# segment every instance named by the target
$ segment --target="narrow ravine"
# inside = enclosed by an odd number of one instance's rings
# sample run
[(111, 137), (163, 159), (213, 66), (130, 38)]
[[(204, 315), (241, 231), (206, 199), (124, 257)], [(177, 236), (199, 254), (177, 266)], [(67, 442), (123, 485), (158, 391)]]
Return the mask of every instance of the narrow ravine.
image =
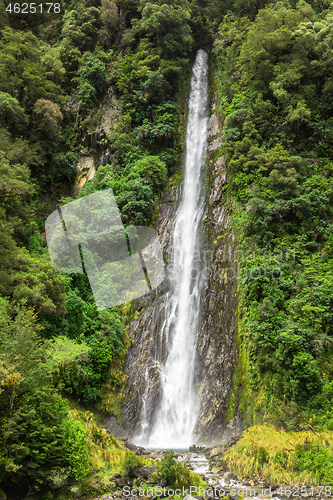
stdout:
[[(196, 338), (200, 324), (200, 302), (204, 283), (202, 245), (202, 222), (205, 202), (204, 175), (204, 167), (207, 144), (208, 106), (208, 56), (203, 50), (199, 50), (194, 64), (190, 90), (186, 142), (186, 158), (181, 202), (177, 212), (173, 236), (172, 255), (171, 288), (166, 299), (165, 319), (161, 332), (161, 343), (166, 343), (168, 353), (164, 365), (159, 365), (161, 385), (161, 396), (159, 406), (153, 414), (152, 421), (147, 421), (143, 413), (141, 434), (133, 442), (149, 448), (186, 448), (194, 442), (193, 432), (198, 414), (198, 400), (195, 384)], [(148, 397), (146, 393), (143, 398), (143, 404)]]

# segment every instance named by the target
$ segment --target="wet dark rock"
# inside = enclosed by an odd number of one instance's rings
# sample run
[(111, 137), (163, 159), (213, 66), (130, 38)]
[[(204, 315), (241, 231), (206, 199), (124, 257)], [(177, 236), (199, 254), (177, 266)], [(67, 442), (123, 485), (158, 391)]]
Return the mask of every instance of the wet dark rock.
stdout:
[(149, 456), (151, 455), (150, 451), (149, 451), (145, 449), (140, 447), (139, 450), (140, 448), (140, 454), (143, 455)]
[(116, 483), (119, 488), (123, 488), (124, 486), (129, 485), (131, 484), (130, 479), (127, 477), (121, 478), (123, 477), (116, 479)]
[(116, 417), (112, 416), (105, 418), (102, 424), (106, 429), (107, 433), (112, 434), (118, 439), (125, 441), (128, 439), (128, 433), (123, 430), (119, 425), (117, 421)]
[(238, 435), (233, 437), (227, 442), (227, 446), (230, 447), (234, 446), (239, 440), (241, 438), (241, 434)]
[(163, 477), (159, 480), (158, 485), (162, 487), (163, 487), (163, 488), (167, 486), (167, 479)]
[(144, 455), (148, 454), (149, 455), (150, 453), (146, 451), (143, 447), (137, 446), (131, 442), (125, 441), (124, 443), (127, 448), (131, 451), (138, 455)]
[(121, 478), (121, 475), (119, 474), (114, 474), (110, 479), (110, 481), (114, 481)]
[(125, 445), (130, 451), (137, 452), (139, 451), (139, 447), (133, 444), (134, 443), (126, 442)]
[(224, 475), (224, 479), (230, 481), (230, 480), (237, 481), (238, 479), (238, 478), (234, 473), (228, 472), (228, 473)]
[(228, 469), (228, 465), (224, 460), (220, 460), (219, 463), (219, 465), (221, 469), (221, 471), (227, 471)]
[[(206, 244), (202, 258), (206, 268), (207, 280), (204, 296), (202, 300), (203, 311), (201, 328), (197, 340), (197, 359), (196, 382), (200, 403), (199, 413), (195, 431), (196, 441), (204, 446), (225, 442), (244, 428), (237, 408), (232, 419), (227, 419), (227, 412), (233, 387), (233, 374), (238, 362), (235, 319), (237, 310), (237, 277), (235, 235), (232, 230), (226, 206), (227, 165), (225, 156), (216, 156), (216, 145), (220, 144), (220, 135), (223, 125), (217, 111), (217, 101), (215, 97), (212, 106), (208, 140), (212, 154), (207, 167), (207, 189), (208, 197), (204, 220), (206, 232)], [(161, 397), (161, 377), (159, 367), (165, 361), (166, 355), (165, 339), (161, 335), (161, 330), (164, 320), (166, 291), (169, 287), (169, 272), (158, 289), (134, 301), (134, 310), (142, 311), (141, 316), (129, 325), (129, 335), (133, 340), (126, 359), (125, 372), (128, 377), (128, 384), (123, 404), (122, 426), (132, 435), (141, 431), (143, 420), (152, 422)], [(166, 261), (170, 260), (172, 236), (177, 206), (178, 190), (174, 190), (164, 196), (155, 228), (158, 232)]]
[(121, 117), (121, 107), (119, 102), (113, 94), (107, 96), (107, 98), (102, 101), (100, 105), (91, 110), (87, 122), (87, 127), (82, 138), (82, 142), (87, 146), (92, 147), (103, 145), (105, 140)]
[(170, 191), (172, 192), (166, 194), (163, 200), (163, 203), (169, 203), (176, 202), (177, 201), (177, 197), (175, 192), (174, 191)]
[[(160, 334), (164, 319), (165, 294), (169, 286), (169, 273), (166, 265), (166, 277), (160, 286), (154, 291), (134, 301), (134, 310), (142, 311), (140, 317), (129, 324), (129, 335), (133, 341), (128, 353), (124, 370), (129, 379), (123, 404), (122, 427), (132, 434), (140, 432), (144, 410), (146, 419), (151, 419), (160, 399), (160, 387), (161, 381), (158, 363), (163, 363), (166, 356), (166, 348), (165, 343)], [(160, 210), (159, 217), (154, 227), (158, 232), (160, 241), (166, 261), (169, 259), (171, 250), (171, 239), (177, 205), (177, 190), (173, 190), (164, 196)], [(149, 385), (149, 399), (144, 400), (144, 396), (147, 385)]]
[(147, 466), (139, 468), (135, 470), (134, 469), (133, 475), (136, 477), (148, 478), (150, 475), (157, 471), (157, 467), (153, 465), (147, 465)]
[[(195, 431), (198, 442), (202, 444), (221, 443), (242, 430), (242, 422), (237, 412), (230, 422), (227, 418), (227, 412), (233, 387), (233, 374), (238, 362), (235, 319), (237, 310), (237, 276), (235, 236), (232, 230), (226, 207), (225, 187), (227, 182), (227, 165), (225, 156), (216, 157), (212, 155), (208, 162), (207, 173), (207, 191), (209, 196), (205, 215), (205, 223), (207, 238), (205, 252), (208, 278), (206, 284), (203, 302), (203, 312), (201, 329), (197, 339), (198, 364), (196, 376), (200, 403), (199, 415)], [(220, 134), (222, 125), (218, 118), (217, 105), (217, 100), (215, 96), (212, 104), (211, 125), (209, 129), (208, 143)]]
[(210, 449), (203, 446), (198, 446), (194, 444), (195, 445), (193, 445), (189, 447), (189, 451), (193, 453), (206, 453), (204, 452), (210, 451)]

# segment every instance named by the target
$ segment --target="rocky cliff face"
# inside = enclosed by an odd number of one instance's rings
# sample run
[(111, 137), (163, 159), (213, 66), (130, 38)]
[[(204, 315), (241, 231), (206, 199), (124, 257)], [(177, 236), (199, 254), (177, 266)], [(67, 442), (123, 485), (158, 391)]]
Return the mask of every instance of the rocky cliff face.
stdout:
[[(87, 181), (93, 178), (99, 165), (105, 165), (112, 162), (112, 156), (109, 147), (106, 146), (106, 139), (120, 119), (121, 115), (121, 106), (114, 95), (109, 93), (103, 101), (96, 107), (91, 110), (86, 120), (86, 126), (82, 127), (81, 140), (82, 150), (78, 157), (77, 168), (77, 177), (74, 190), (75, 195), (84, 185)], [(78, 111), (79, 104), (77, 99), (72, 97), (66, 107), (70, 110)]]
[[(234, 244), (234, 238), (227, 212), (225, 190), (227, 179), (227, 167), (225, 157), (218, 154), (221, 143), (220, 139), (222, 124), (216, 108), (217, 104), (216, 96), (213, 100), (209, 126), (209, 158), (207, 168), (207, 189), (208, 197), (205, 215), (206, 241), (203, 258), (206, 263), (207, 280), (202, 305), (202, 323), (197, 342), (198, 358), (196, 379), (200, 401), (199, 417), (196, 427), (197, 442), (204, 444), (220, 443), (242, 430), (241, 419), (237, 415), (228, 423), (226, 414), (232, 390), (233, 373), (238, 361), (235, 320), (237, 307), (236, 264), (236, 250)], [(123, 428), (127, 429), (132, 436), (139, 433), (144, 422), (152, 421), (160, 400), (160, 385), (159, 364), (165, 360), (166, 352), (165, 340), (161, 334), (164, 319), (165, 293), (168, 287), (168, 277), (158, 290), (136, 301), (135, 308), (143, 311), (138, 320), (130, 323), (130, 336), (134, 339), (127, 357), (125, 371), (129, 381), (123, 407)], [(177, 207), (177, 194), (173, 193), (165, 196), (156, 226), (167, 261), (171, 252), (171, 238)]]
[[(128, 376), (128, 385), (123, 406), (122, 428), (127, 429), (132, 436), (140, 432), (142, 424), (146, 420), (151, 421), (155, 409), (158, 405), (160, 392), (160, 385), (159, 364), (164, 362), (166, 353), (165, 340), (160, 336), (164, 319), (164, 314), (166, 294), (169, 285), (168, 266), (166, 266), (166, 277), (162, 284), (154, 291), (135, 301), (134, 309), (143, 311), (138, 320), (130, 323), (129, 328), (129, 335), (133, 340), (126, 361), (125, 372)], [(158, 232), (166, 263), (170, 259), (173, 226), (177, 209), (178, 190), (174, 189), (164, 197), (155, 227)]]
[(215, 95), (212, 101), (208, 135), (209, 158), (207, 168), (207, 185), (208, 201), (205, 215), (206, 239), (206, 261), (210, 263), (207, 272), (207, 279), (203, 301), (202, 323), (197, 342), (198, 361), (197, 378), (197, 384), (200, 402), (199, 416), (196, 427), (197, 442), (204, 444), (211, 444), (224, 441), (241, 430), (241, 421), (238, 416), (228, 423), (226, 414), (233, 386), (232, 382), (234, 369), (237, 365), (238, 359), (235, 322), (237, 309), (236, 250), (234, 243), (235, 236), (232, 230), (226, 207), (227, 166), (225, 157), (218, 154), (221, 143), (220, 139), (222, 127), (222, 123), (217, 110), (217, 99)]

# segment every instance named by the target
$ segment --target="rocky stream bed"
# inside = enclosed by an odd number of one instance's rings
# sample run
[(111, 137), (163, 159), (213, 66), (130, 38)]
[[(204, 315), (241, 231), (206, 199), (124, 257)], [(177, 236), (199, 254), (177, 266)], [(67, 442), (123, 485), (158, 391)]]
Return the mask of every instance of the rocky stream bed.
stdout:
[[(283, 485), (272, 483), (262, 478), (257, 477), (253, 478), (246, 477), (240, 478), (229, 470), (226, 464), (223, 460), (223, 456), (231, 446), (237, 442), (240, 436), (235, 436), (227, 444), (215, 446), (211, 448), (191, 446), (189, 450), (174, 450), (175, 458), (188, 466), (190, 470), (201, 476), (207, 483), (208, 487), (195, 487), (184, 489), (181, 494), (169, 488), (163, 478), (158, 485), (149, 481), (149, 476), (157, 470), (153, 464), (134, 471), (134, 477), (143, 479), (147, 485), (153, 487), (160, 486), (158, 495), (148, 495), (153, 500), (165, 497), (171, 498), (175, 495), (180, 496), (184, 495), (184, 500), (213, 500), (217, 499), (230, 500), (270, 499), (281, 500), (303, 498), (321, 500), (329, 498), (321, 494), (319, 489), (306, 484), (301, 486), (296, 484), (290, 485)], [(144, 497), (138, 486), (133, 488), (133, 479), (127, 478), (122, 478), (120, 474), (116, 474), (113, 478), (119, 490), (99, 497), (94, 500), (136, 500)], [(167, 450), (147, 450), (124, 440), (126, 447), (138, 455), (149, 457), (153, 460), (158, 460), (162, 459)]]

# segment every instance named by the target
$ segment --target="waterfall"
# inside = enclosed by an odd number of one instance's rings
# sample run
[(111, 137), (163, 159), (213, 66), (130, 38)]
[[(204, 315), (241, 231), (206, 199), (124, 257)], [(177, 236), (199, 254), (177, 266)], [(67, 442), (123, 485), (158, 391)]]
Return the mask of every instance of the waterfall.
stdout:
[(151, 448), (186, 448), (195, 441), (193, 434), (198, 412), (198, 400), (195, 385), (196, 338), (200, 323), (200, 302), (204, 283), (202, 245), (202, 223), (205, 200), (205, 192), (203, 180), (203, 168), (205, 160), (208, 119), (208, 56), (203, 50), (198, 50), (191, 80), (186, 139), (186, 158), (181, 202), (176, 217), (173, 238), (172, 253), (171, 290), (166, 297), (165, 320), (161, 330), (162, 341), (166, 342), (168, 352), (164, 365), (159, 365), (161, 380), (161, 395), (159, 407), (155, 409), (153, 421), (148, 424), (143, 420), (141, 436), (136, 438), (135, 442)]

